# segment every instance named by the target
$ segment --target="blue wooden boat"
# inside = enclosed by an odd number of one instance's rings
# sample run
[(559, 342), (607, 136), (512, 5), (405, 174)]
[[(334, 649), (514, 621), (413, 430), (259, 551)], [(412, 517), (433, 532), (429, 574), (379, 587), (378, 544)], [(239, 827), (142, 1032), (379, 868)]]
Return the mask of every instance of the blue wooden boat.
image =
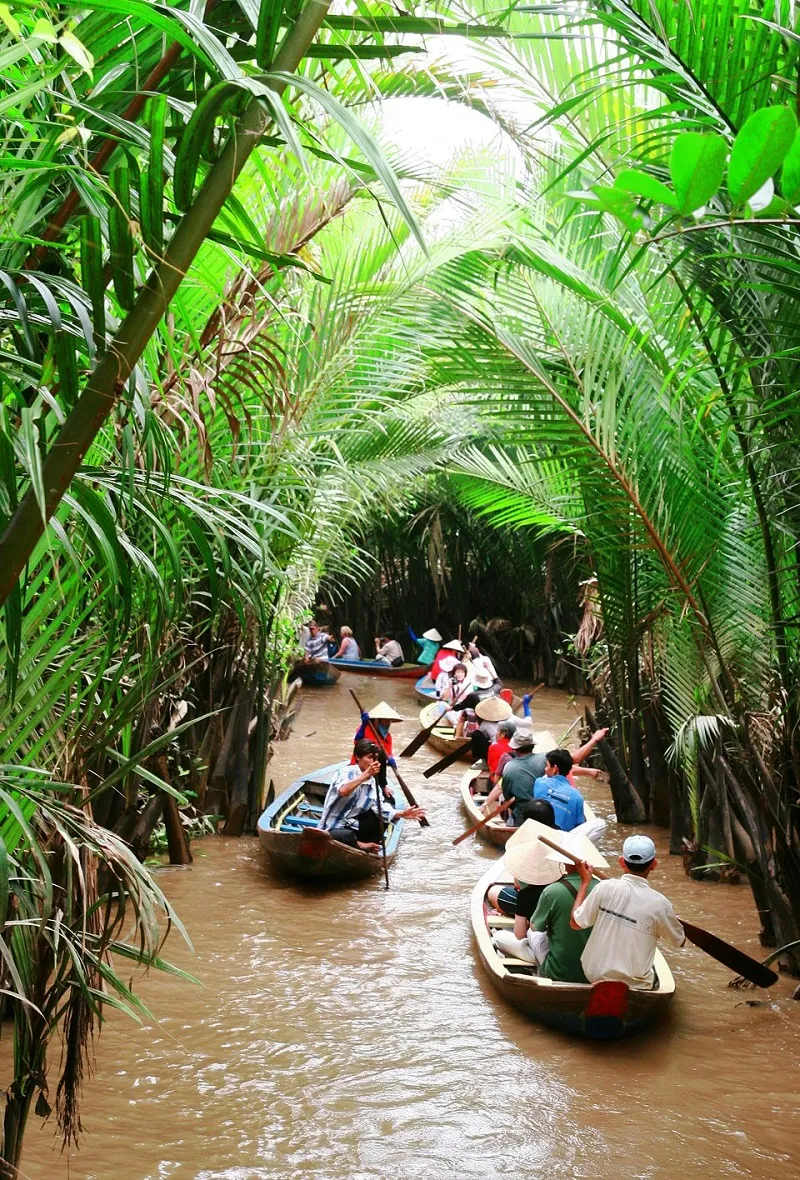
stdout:
[(414, 686), (416, 695), (422, 700), (428, 703), (437, 699), (434, 684), (427, 673), (417, 680)]
[[(289, 875), (318, 881), (342, 881), (362, 879), (383, 873), (383, 856), (369, 853), (332, 839), (328, 833), (317, 828), (328, 788), (335, 774), (348, 763), (340, 762), (313, 772), (295, 781), (265, 809), (258, 822), (259, 839), (270, 861), (277, 870)], [(389, 865), (395, 859), (405, 822), (401, 819), (386, 828), (386, 860)], [(400, 790), (395, 788), (395, 800), (399, 809), (408, 806)]]
[(401, 666), (395, 667), (373, 660), (356, 660), (332, 659), (328, 661), (338, 669), (355, 673), (393, 678), (415, 679), (419, 676), (420, 664), (411, 664), (405, 663)]
[(341, 674), (338, 667), (331, 667), (332, 661), (312, 661), (308, 662), (298, 662), (293, 668), (289, 678), (291, 680), (299, 678), (305, 686), (326, 686), (334, 684), (339, 680)]
[(648, 990), (631, 989), (618, 981), (603, 981), (593, 984), (562, 983), (537, 975), (535, 966), (520, 959), (507, 957), (495, 948), (492, 939), (492, 929), (513, 927), (513, 919), (499, 914), (487, 903), (486, 894), (491, 885), (510, 880), (501, 860), (492, 865), (476, 884), (471, 898), (471, 921), (480, 959), (492, 982), (502, 996), (515, 1007), (538, 1022), (565, 1032), (599, 1040), (616, 1039), (639, 1031), (664, 1014), (674, 998), (675, 981), (663, 955), (657, 950), (655, 960), (656, 987)]

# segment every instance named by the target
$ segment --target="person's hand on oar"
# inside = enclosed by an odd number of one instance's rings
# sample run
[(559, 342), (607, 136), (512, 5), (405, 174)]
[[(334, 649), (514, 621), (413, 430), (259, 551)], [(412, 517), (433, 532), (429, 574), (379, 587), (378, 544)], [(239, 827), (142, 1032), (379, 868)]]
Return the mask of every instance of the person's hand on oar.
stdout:
[[(669, 905), (672, 921), (687, 939), (710, 956), (760, 987), (768, 987), (778, 980), (778, 975), (767, 967), (711, 933), (684, 920), (676, 918)], [(574, 863), (583, 883), (572, 909), (571, 925), (578, 930), (594, 924), (599, 914), (591, 914), (588, 921), (579, 912), (585, 900), (589, 881), (593, 875), (601, 877), (589, 864), (562, 846), (570, 839), (567, 833), (559, 844), (540, 834), (539, 839), (560, 855), (566, 863)], [(655, 848), (648, 836), (632, 836), (623, 843), (623, 856), (619, 859), (628, 874), (634, 861), (627, 859), (637, 855), (649, 858), (639, 861), (645, 877), (649, 871), (648, 866), (656, 867)], [(589, 896), (593, 901), (593, 909), (599, 911), (602, 900), (598, 886)], [(601, 883), (603, 889), (620, 885), (620, 881), (607, 878)], [(636, 926), (636, 918), (642, 915), (617, 912), (615, 917), (628, 917)], [(667, 901), (653, 889), (643, 896), (652, 901), (656, 898)], [(655, 927), (664, 926), (665, 934), (667, 929), (663, 921)]]

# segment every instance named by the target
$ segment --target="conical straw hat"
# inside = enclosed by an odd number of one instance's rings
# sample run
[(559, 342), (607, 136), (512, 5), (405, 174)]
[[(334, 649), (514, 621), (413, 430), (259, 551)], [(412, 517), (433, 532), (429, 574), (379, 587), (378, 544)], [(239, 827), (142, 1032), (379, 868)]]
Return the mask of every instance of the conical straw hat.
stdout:
[[(555, 843), (578, 859), (587, 862), (594, 868), (605, 869), (609, 868), (609, 864), (595, 846), (583, 833), (573, 832), (564, 832), (557, 830), (544, 834)], [(556, 850), (547, 850), (547, 859), (552, 862), (566, 864), (568, 868), (572, 868), (572, 862), (566, 861)]]
[(466, 650), (463, 645), (459, 640), (452, 640), (442, 646), (446, 649), (456, 651), (462, 653)]
[(508, 703), (497, 697), (488, 697), (480, 702), (475, 708), (476, 715), (482, 720), (493, 722), (500, 722), (505, 720), (512, 716), (512, 711), (511, 707)]
[(402, 722), (408, 720), (399, 714), (385, 701), (381, 701), (378, 705), (369, 710), (369, 716), (371, 720), (395, 721)]
[(539, 842), (539, 835), (543, 835), (556, 839), (561, 833), (535, 820), (528, 819), (509, 839), (506, 845), (504, 856), (505, 865), (517, 880), (529, 885), (545, 885), (559, 880), (562, 874), (560, 867), (549, 860), (547, 846)]
[(442, 642), (442, 637), (438, 630), (434, 628), (432, 628), (422, 633), (422, 638), (437, 642)]

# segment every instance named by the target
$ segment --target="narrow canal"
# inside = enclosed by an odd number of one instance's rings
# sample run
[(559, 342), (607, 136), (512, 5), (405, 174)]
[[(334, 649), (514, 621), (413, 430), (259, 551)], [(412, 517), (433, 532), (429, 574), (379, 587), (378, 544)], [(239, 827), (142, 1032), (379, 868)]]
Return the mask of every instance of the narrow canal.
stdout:
[[(96, 1072), (86, 1087), (82, 1149), (61, 1154), (49, 1126), (32, 1117), (21, 1175), (52, 1180), (383, 1180), (493, 1180), (509, 1173), (525, 1178), (671, 1180), (690, 1173), (715, 1178), (796, 1176), (800, 1159), (796, 1122), (800, 1087), (800, 1006), (790, 999), (795, 983), (782, 979), (769, 993), (728, 990), (729, 972), (693, 948), (670, 957), (679, 987), (671, 1022), (633, 1041), (608, 1045), (586, 1044), (533, 1025), (502, 1003), (483, 976), (472, 948), (468, 917), (469, 889), (497, 851), (474, 840), (454, 848), (450, 842), (465, 826), (457, 804), (458, 767), (427, 782), (420, 773), (436, 756), (425, 749), (409, 764), (408, 780), (428, 810), (431, 828), (409, 830), (394, 867), (388, 894), (379, 880), (318, 893), (271, 876), (256, 840), (206, 839), (193, 845), (195, 864), (188, 870), (162, 870), (161, 879), (190, 934), (194, 955), (171, 937), (167, 956), (199, 977), (199, 987), (154, 974), (139, 986), (156, 1019), (140, 1028), (113, 1014), (97, 1045)], [(335, 688), (307, 692), (295, 731), (270, 767), (278, 790), (302, 773), (345, 757), (358, 718), (347, 688), (355, 686), (364, 700), (387, 699), (410, 719), (418, 715), (411, 682), (343, 678)], [(664, 831), (651, 829), (664, 860), (653, 883), (673, 897), (678, 912), (760, 957), (751, 898), (746, 887), (701, 885), (685, 879), (679, 860), (667, 857)], [(563, 693), (540, 694), (534, 722), (559, 735), (576, 716)], [(586, 793), (598, 812), (612, 811), (607, 787), (591, 783)], [(615, 856), (624, 833), (611, 822), (601, 847)], [(417, 731), (411, 721), (398, 729), (402, 740)]]

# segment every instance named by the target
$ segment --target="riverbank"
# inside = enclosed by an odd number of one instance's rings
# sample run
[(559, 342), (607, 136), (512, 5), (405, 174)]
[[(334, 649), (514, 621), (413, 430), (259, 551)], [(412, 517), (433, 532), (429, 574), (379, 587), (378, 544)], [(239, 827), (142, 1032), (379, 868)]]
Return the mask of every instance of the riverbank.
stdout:
[[(98, 1043), (97, 1075), (87, 1083), (82, 1148), (63, 1155), (53, 1151), (52, 1124), (40, 1130), (32, 1119), (23, 1160), (23, 1175), (69, 1180), (336, 1180), (345, 1174), (361, 1180), (449, 1180), (454, 1170), (467, 1180), (490, 1180), (504, 1172), (503, 1158), (523, 1177), (670, 1180), (690, 1168), (714, 1177), (792, 1175), (800, 1161), (793, 1125), (800, 1093), (800, 1009), (789, 999), (796, 982), (782, 979), (769, 993), (729, 991), (729, 973), (692, 947), (671, 957), (679, 989), (672, 1021), (644, 1037), (623, 1044), (591, 1045), (534, 1026), (502, 1003), (483, 977), (472, 949), (468, 916), (469, 890), (495, 852), (475, 840), (454, 849), (449, 841), (466, 826), (456, 801), (460, 766), (427, 782), (420, 773), (437, 755), (422, 751), (408, 764), (410, 783), (429, 812), (431, 828), (409, 830), (386, 893), (378, 881), (318, 894), (270, 875), (256, 840), (204, 839), (193, 844), (194, 866), (160, 872), (162, 883), (195, 942), (194, 957), (170, 939), (165, 951), (202, 980), (200, 988), (154, 974), (140, 988), (158, 1020), (139, 1029), (114, 1014)], [(336, 688), (307, 691), (295, 731), (270, 766), (278, 790), (299, 773), (342, 757), (358, 719), (347, 689), (352, 685), (365, 700), (383, 698), (414, 719), (413, 685), (344, 677)], [(685, 878), (679, 859), (666, 856), (668, 832), (650, 828), (664, 859), (655, 884), (673, 897), (678, 911), (760, 957), (751, 894), (746, 887), (703, 885)], [(560, 734), (576, 715), (565, 695), (549, 690), (537, 698), (536, 722)], [(612, 811), (607, 789), (591, 783), (586, 794), (604, 815)], [(601, 846), (616, 850), (622, 833), (612, 824)]]

